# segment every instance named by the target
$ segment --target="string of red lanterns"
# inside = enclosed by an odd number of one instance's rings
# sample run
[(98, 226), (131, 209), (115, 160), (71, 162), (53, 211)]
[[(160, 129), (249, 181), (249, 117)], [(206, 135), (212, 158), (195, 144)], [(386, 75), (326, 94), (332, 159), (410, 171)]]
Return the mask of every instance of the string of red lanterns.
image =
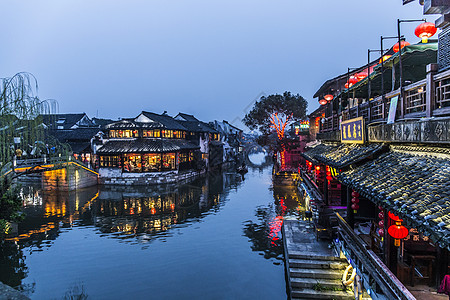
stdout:
[(351, 205), (351, 209), (352, 208), (354, 213), (357, 213), (358, 208), (359, 210), (359, 204), (358, 206), (359, 200), (359, 193), (355, 191), (353, 191), (352, 194), (352, 198), (351, 200), (353, 204)]

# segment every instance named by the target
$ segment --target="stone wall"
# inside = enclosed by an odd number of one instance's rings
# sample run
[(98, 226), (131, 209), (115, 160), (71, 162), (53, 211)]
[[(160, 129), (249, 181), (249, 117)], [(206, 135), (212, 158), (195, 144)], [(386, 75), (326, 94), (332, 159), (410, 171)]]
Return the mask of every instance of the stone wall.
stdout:
[(178, 183), (187, 181), (196, 177), (204, 173), (204, 171), (199, 172), (197, 171), (185, 171), (181, 172), (175, 171), (158, 172), (144, 173), (122, 173), (120, 169), (114, 168), (100, 168), (99, 173), (99, 183), (106, 185), (154, 185), (170, 183)]
[(73, 190), (87, 187), (97, 185), (98, 181), (98, 177), (96, 174), (79, 167), (73, 166), (68, 166), (62, 169), (52, 170), (46, 171), (42, 173), (42, 185), (44, 190)]
[(450, 119), (442, 120), (413, 121), (401, 123), (386, 124), (375, 126), (368, 126), (368, 136), (370, 142), (398, 142), (421, 143), (448, 143), (450, 140)]

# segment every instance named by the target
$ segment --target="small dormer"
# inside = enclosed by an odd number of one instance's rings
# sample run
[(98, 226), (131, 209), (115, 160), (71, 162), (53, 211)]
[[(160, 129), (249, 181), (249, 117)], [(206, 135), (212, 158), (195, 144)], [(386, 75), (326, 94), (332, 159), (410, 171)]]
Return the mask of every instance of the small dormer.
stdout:
[(147, 116), (142, 113), (137, 117), (136, 117), (134, 121), (136, 122), (145, 123), (155, 123), (155, 121), (151, 119)]

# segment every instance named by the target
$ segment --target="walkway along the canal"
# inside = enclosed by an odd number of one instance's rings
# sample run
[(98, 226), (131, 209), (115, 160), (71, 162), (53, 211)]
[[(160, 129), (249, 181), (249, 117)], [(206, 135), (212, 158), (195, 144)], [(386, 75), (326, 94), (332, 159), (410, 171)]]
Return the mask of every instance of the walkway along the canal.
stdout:
[(334, 256), (333, 251), (328, 246), (328, 242), (323, 240), (317, 240), (315, 235), (313, 223), (305, 220), (289, 219), (285, 219), (283, 225), (283, 238), (286, 263), (287, 276), (289, 283), (290, 294), (292, 299), (354, 299), (353, 293), (350, 289), (345, 290), (342, 283), (342, 276), (347, 265), (347, 260)]

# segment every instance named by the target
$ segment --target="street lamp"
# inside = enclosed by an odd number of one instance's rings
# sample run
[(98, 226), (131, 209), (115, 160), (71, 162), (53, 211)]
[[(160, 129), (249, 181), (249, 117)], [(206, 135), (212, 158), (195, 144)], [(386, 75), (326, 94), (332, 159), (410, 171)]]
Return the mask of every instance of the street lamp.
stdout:
[(399, 86), (400, 92), (399, 97), (401, 108), (400, 118), (403, 118), (404, 103), (403, 102), (403, 81), (402, 60), (401, 39), (401, 34), (400, 25), (401, 23), (412, 22), (426, 22), (426, 19), (417, 19), (405, 20), (397, 19), (397, 24), (398, 44), (400, 48), (399, 51), (399, 77), (400, 81)]

